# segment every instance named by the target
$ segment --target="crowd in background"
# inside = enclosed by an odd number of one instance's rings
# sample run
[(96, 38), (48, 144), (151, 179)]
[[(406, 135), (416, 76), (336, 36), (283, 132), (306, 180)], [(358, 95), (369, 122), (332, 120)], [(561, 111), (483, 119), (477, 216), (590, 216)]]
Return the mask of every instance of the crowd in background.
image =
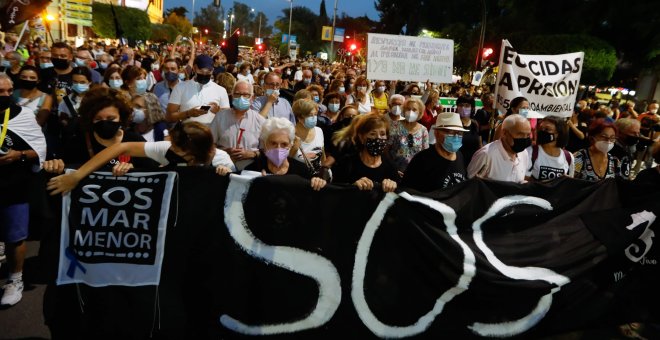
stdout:
[[(11, 273), (2, 298), (2, 305), (12, 305), (20, 301), (23, 288), (22, 275), (31, 193), (25, 189), (36, 172), (43, 171), (51, 176), (48, 187), (52, 194), (69, 191), (86, 175), (102, 167), (119, 176), (132, 170), (174, 166), (213, 166), (219, 175), (248, 170), (267, 175), (297, 175), (309, 179), (312, 190), (322, 190), (329, 182), (355, 185), (360, 190), (382, 190), (388, 193), (402, 187), (424, 193), (442, 189), (474, 177), (513, 182), (544, 181), (566, 176), (592, 181), (616, 177), (648, 183), (660, 183), (660, 163), (658, 103), (611, 102), (602, 104), (593, 95), (581, 94), (572, 117), (528, 118), (531, 103), (524, 97), (515, 98), (506, 112), (495, 110), (492, 85), (441, 84), (367, 79), (364, 65), (333, 63), (311, 57), (292, 60), (273, 51), (259, 52), (242, 49), (236, 62), (230, 64), (217, 47), (197, 47), (179, 36), (173, 44), (140, 48), (88, 42), (78, 48), (62, 42), (4, 49), (0, 62), (0, 121), (2, 128), (0, 163), (0, 226)], [(456, 106), (442, 107), (440, 98), (454, 97)], [(64, 175), (64, 169), (80, 167), (78, 171)]]

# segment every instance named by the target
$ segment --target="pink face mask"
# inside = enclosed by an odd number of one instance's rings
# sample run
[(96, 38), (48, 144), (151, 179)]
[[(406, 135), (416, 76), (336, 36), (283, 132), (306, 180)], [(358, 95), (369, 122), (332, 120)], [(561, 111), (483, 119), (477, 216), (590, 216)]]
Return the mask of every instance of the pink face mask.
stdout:
[(269, 161), (273, 163), (275, 166), (279, 168), (284, 162), (287, 158), (289, 153), (289, 150), (285, 148), (276, 148), (265, 151), (265, 155)]

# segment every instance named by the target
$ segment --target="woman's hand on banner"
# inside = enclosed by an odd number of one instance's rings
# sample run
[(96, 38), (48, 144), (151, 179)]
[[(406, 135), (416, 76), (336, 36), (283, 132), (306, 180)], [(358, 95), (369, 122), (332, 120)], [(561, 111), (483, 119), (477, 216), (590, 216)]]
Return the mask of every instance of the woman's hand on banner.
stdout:
[(44, 162), (42, 166), (44, 171), (54, 174), (63, 174), (65, 165), (62, 159), (54, 159), (52, 160), (48, 160)]
[(113, 176), (119, 177), (120, 176), (124, 176), (130, 170), (134, 168), (133, 164), (132, 163), (128, 163), (120, 162), (114, 166), (112, 170)]
[(51, 197), (60, 193), (65, 194), (69, 192), (76, 187), (80, 180), (76, 175), (77, 171), (51, 178), (47, 184), (47, 190), (51, 191), (50, 193)]

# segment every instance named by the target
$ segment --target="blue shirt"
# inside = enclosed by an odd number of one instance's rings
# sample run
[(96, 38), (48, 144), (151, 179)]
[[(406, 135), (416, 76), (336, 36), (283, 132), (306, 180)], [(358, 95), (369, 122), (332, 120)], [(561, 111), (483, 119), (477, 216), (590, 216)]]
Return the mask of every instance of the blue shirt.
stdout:
[[(294, 124), (296, 123), (294, 114), (293, 114), (291, 105), (286, 99), (280, 98), (271, 106), (273, 106), (268, 113), (268, 117), (279, 117), (287, 119)], [(267, 96), (256, 97), (250, 108), (258, 112), (261, 112), (262, 107), (267, 104)]]

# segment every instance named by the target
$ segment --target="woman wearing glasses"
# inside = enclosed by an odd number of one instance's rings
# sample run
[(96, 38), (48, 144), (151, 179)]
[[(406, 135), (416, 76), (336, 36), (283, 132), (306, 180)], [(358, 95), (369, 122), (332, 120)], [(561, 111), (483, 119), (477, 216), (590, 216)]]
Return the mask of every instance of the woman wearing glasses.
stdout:
[(404, 120), (397, 120), (392, 122), (390, 133), (390, 146), (389, 155), (398, 171), (402, 174), (406, 169), (410, 161), (414, 155), (423, 150), (429, 148), (429, 134), (427, 128), (418, 122), (421, 118), (424, 112), (425, 107), (421, 100), (413, 98), (409, 98), (404, 102), (403, 109)]
[(579, 150), (574, 154), (575, 162), (575, 178), (582, 179), (595, 182), (603, 179), (616, 177), (619, 173), (620, 163), (618, 159), (609, 153), (616, 141), (617, 127), (612, 123), (608, 122), (603, 119), (597, 119), (591, 125), (588, 132), (590, 145), (588, 148)]

